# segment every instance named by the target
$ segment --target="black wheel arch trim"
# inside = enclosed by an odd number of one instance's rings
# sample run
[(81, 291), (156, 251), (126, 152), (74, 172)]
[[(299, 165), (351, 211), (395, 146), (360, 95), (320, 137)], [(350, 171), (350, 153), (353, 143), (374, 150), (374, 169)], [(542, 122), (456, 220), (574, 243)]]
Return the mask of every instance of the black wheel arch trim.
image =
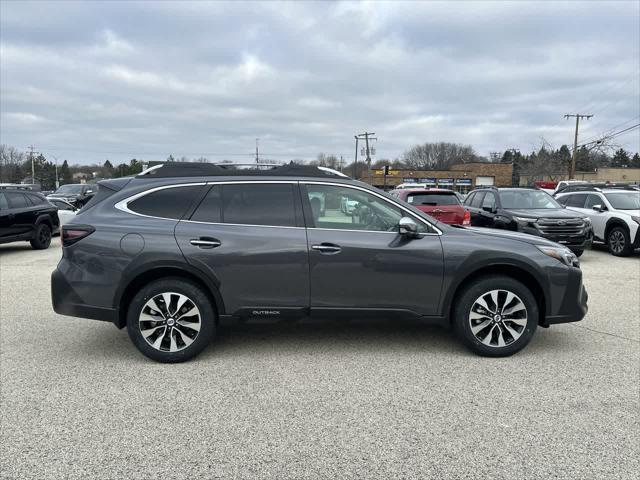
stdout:
[[(502, 274), (509, 276), (527, 285), (531, 280), (542, 295), (539, 305), (543, 308), (539, 308), (540, 321), (550, 314), (551, 300), (551, 293), (549, 287), (549, 282), (534, 264), (514, 258), (498, 258), (488, 262), (484, 259), (475, 261), (471, 264), (462, 265), (454, 277), (455, 281), (445, 287), (446, 291), (442, 297), (441, 312), (451, 320), (451, 313), (454, 306), (454, 300), (466, 283), (481, 275)], [(535, 297), (537, 292), (533, 292)], [(445, 279), (447, 274), (445, 271)]]
[(608, 220), (605, 227), (605, 238), (603, 239), (605, 242), (608, 240), (608, 236), (611, 230), (616, 227), (621, 227), (627, 231), (630, 235), (630, 230), (628, 225), (621, 219), (614, 217)]
[(183, 260), (173, 259), (162, 259), (149, 262), (145, 262), (126, 270), (123, 274), (123, 280), (116, 292), (114, 297), (113, 304), (118, 312), (115, 321), (117, 328), (123, 328), (126, 324), (126, 311), (121, 311), (121, 305), (126, 296), (130, 296), (132, 292), (128, 291), (131, 286), (139, 279), (156, 272), (165, 272), (170, 275), (169, 271), (173, 271), (179, 276), (190, 277), (195, 279), (206, 287), (206, 293), (210, 294), (214, 302), (213, 306), (218, 316), (226, 314), (224, 302), (219, 290), (220, 283), (218, 279), (196, 267), (192, 266)]

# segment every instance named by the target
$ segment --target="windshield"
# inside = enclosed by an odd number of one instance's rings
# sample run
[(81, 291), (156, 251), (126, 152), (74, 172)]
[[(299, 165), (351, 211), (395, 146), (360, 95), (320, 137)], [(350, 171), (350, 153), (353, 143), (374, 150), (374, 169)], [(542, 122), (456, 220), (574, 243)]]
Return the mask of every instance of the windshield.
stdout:
[(621, 210), (640, 210), (640, 192), (633, 192), (629, 191), (631, 192), (607, 193), (606, 192), (605, 196), (610, 203), (614, 209)]
[(83, 185), (77, 184), (67, 184), (69, 185), (64, 185), (59, 187), (57, 191), (54, 193), (61, 193), (70, 194), (68, 193), (77, 194), (82, 193), (82, 189)]
[(526, 190), (518, 191), (502, 191), (500, 197), (502, 204), (502, 208), (507, 209), (553, 209), (562, 208), (562, 206), (555, 201), (554, 198), (545, 192), (541, 191)]
[(458, 205), (459, 203), (457, 196), (453, 193), (432, 193), (423, 192), (410, 194), (407, 199), (408, 204), (417, 205), (435, 206), (440, 205)]

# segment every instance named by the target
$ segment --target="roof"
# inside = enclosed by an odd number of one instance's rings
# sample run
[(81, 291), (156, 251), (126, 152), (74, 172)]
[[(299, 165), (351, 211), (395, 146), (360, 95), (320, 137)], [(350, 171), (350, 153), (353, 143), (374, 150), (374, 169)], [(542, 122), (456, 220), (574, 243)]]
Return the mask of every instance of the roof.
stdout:
[(220, 176), (279, 176), (349, 178), (345, 174), (329, 168), (319, 166), (301, 165), (291, 163), (283, 165), (263, 164), (221, 164), (186, 162), (168, 162), (151, 167), (141, 173), (136, 177), (153, 178)]

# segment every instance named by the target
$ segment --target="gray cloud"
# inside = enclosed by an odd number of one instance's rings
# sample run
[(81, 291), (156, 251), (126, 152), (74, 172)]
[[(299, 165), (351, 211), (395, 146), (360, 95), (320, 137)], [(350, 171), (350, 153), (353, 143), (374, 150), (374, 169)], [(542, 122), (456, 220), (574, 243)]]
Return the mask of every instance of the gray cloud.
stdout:
[[(4, 2), (0, 3), (1, 141), (20, 147), (33, 143), (42, 151), (79, 163), (136, 158), (160, 159), (168, 155), (207, 156), (218, 160), (252, 152), (255, 138), (260, 138), (261, 150), (273, 158), (314, 157), (319, 151), (353, 157), (353, 135), (367, 129), (378, 133), (378, 157), (396, 157), (413, 144), (426, 141), (454, 141), (472, 144), (481, 155), (514, 147), (529, 152), (543, 137), (556, 146), (572, 142), (573, 125), (562, 118), (563, 113), (595, 113), (580, 132), (585, 139), (618, 125), (640, 123), (640, 8), (638, 2), (543, 2), (320, 3), (48, 2)], [(628, 150), (640, 150), (638, 130), (618, 139)]]

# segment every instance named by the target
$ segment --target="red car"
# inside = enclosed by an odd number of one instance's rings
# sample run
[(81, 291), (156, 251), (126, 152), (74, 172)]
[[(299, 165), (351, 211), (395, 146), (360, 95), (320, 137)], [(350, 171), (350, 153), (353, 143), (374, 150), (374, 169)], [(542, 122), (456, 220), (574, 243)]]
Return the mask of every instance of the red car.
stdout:
[(393, 190), (390, 194), (406, 202), (423, 211), (429, 215), (446, 224), (465, 225), (470, 225), (470, 212), (463, 207), (454, 191), (445, 189), (427, 189), (420, 188), (416, 189), (403, 189)]

